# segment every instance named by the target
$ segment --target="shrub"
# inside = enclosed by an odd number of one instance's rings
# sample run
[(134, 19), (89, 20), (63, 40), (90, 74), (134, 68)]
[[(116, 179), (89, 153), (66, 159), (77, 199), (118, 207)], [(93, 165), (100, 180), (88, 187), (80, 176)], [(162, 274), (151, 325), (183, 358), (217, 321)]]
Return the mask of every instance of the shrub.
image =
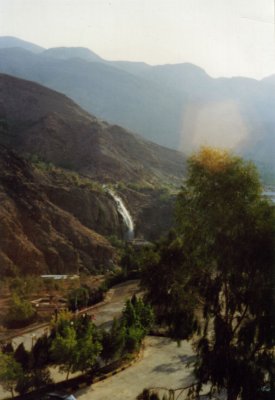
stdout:
[(5, 325), (9, 328), (18, 328), (23, 327), (33, 322), (36, 317), (36, 313), (32, 306), (30, 302), (21, 298), (17, 294), (13, 294), (12, 299), (12, 303), (4, 320)]

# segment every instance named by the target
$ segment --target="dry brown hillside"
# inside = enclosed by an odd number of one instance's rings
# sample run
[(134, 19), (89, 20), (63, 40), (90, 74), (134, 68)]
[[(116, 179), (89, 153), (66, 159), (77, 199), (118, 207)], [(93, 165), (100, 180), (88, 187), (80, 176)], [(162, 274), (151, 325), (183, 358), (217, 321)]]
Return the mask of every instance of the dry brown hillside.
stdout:
[(108, 181), (122, 181), (160, 183), (164, 182), (179, 184), (185, 172), (185, 158), (181, 153), (157, 145), (129, 132), (118, 126), (113, 126), (94, 117), (89, 114), (65, 96), (32, 82), (18, 79), (7, 75), (0, 74), (0, 143), (12, 148), (24, 155), (37, 155), (44, 160), (66, 168), (73, 169), (89, 175), (96, 179)]
[(0, 276), (11, 275), (18, 272), (25, 274), (56, 273), (76, 273), (80, 270), (94, 272), (102, 268), (108, 268), (115, 257), (114, 250), (105, 238), (83, 224), (71, 213), (61, 208), (51, 201), (45, 190), (45, 180), (41, 178), (40, 173), (34, 170), (31, 165), (6, 148), (0, 146), (0, 197), (1, 201), (0, 216)]

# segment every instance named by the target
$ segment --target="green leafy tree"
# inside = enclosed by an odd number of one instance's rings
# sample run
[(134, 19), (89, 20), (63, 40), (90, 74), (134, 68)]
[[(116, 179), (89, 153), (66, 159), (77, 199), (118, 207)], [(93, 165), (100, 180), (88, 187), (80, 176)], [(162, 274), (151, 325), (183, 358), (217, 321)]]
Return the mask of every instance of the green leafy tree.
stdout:
[(262, 387), (268, 387), (271, 393), (273, 389), (273, 377), (272, 352), (274, 348), (274, 317), (272, 313), (274, 278), (275, 248), (275, 214), (274, 205), (262, 196), (262, 191), (257, 172), (252, 164), (223, 151), (205, 148), (189, 159), (187, 180), (179, 195), (176, 208), (177, 230), (157, 245), (155, 249), (150, 249), (145, 257), (142, 281), (147, 297), (163, 320), (168, 323), (176, 339), (187, 338), (196, 333), (196, 342), (197, 362), (195, 368), (196, 380), (195, 391), (198, 395), (204, 384), (209, 383), (211, 387), (210, 394), (226, 388), (228, 400), (240, 399), (244, 400), (261, 399)]
[(126, 326), (128, 327), (139, 324), (139, 317), (136, 312), (136, 310), (131, 300), (127, 300), (123, 311), (122, 318), (125, 323)]
[(101, 357), (102, 359), (105, 363), (106, 364), (112, 360), (113, 360), (116, 352), (115, 344), (111, 332), (104, 330), (102, 331), (101, 340), (102, 348)]
[(65, 310), (60, 310), (62, 311), (58, 312), (57, 316), (52, 318), (51, 323), (51, 328), (52, 326), (50, 337), (50, 339), (53, 339), (55, 336), (57, 332), (61, 334), (62, 334), (63, 330), (68, 327), (72, 325), (73, 317), (73, 316), (72, 312)]
[(21, 298), (25, 296), (26, 294), (26, 281), (23, 279), (19, 277), (15, 277), (10, 281), (9, 288), (13, 294), (15, 294)]
[(114, 360), (120, 357), (125, 347), (126, 335), (126, 330), (125, 325), (118, 320), (119, 319), (114, 318), (110, 332), (107, 331), (103, 331), (102, 336), (102, 350), (101, 357), (106, 363), (111, 360)]
[(70, 318), (71, 314), (66, 312), (64, 312), (59, 315), (57, 320), (54, 325), (54, 336), (51, 343), (51, 355), (55, 363), (60, 366), (60, 370), (67, 373), (67, 380), (70, 373), (78, 371), (86, 372), (92, 370), (97, 360), (102, 348), (100, 338), (100, 334), (88, 315), (82, 315), (73, 320)]
[(84, 334), (82, 333), (81, 337), (77, 341), (77, 345), (74, 352), (73, 371), (90, 372), (96, 364), (99, 356), (101, 352), (102, 348), (99, 335), (96, 327), (91, 321), (87, 326)]
[(24, 326), (34, 321), (36, 313), (32, 306), (30, 302), (21, 298), (16, 294), (14, 293), (12, 297), (12, 302), (10, 307), (5, 317), (5, 322), (8, 327), (15, 328)]
[(142, 325), (133, 325), (128, 327), (126, 332), (125, 349), (127, 353), (131, 353), (139, 350), (143, 337), (144, 339), (145, 334), (144, 333), (144, 329), (140, 326)]
[(14, 353), (14, 349), (13, 346), (11, 342), (10, 342), (3, 344), (1, 347), (0, 351), (4, 353), (5, 354), (12, 354)]
[(14, 358), (21, 366), (23, 371), (25, 371), (29, 370), (30, 366), (30, 355), (28, 351), (26, 351), (26, 350), (23, 343), (21, 343), (17, 348), (14, 353)]
[(36, 369), (26, 372), (21, 376), (17, 382), (16, 389), (16, 391), (22, 395), (26, 394), (28, 392), (40, 389), (43, 387), (52, 383), (52, 380), (50, 376), (50, 372), (48, 369), (44, 368), (42, 369)]
[(62, 328), (62, 333), (57, 332), (55, 337), (52, 342), (51, 347), (51, 352), (52, 356), (56, 364), (60, 365), (60, 370), (67, 373), (66, 379), (68, 379), (70, 373), (73, 369), (75, 361), (77, 348), (77, 340), (75, 328), (72, 326), (66, 326)]
[[(146, 289), (145, 300), (152, 305), (159, 325), (169, 328), (169, 335), (177, 340), (190, 338), (197, 326), (194, 313), (198, 302), (197, 287), (197, 279), (194, 273), (193, 267), (186, 256), (182, 238), (178, 236), (175, 231), (171, 231), (166, 238), (162, 239), (154, 248), (149, 248), (144, 255), (141, 282), (141, 286)], [(189, 295), (192, 291), (192, 296)]]
[(139, 269), (139, 255), (137, 251), (135, 250), (133, 246), (127, 243), (123, 250), (123, 252), (121, 256), (120, 264), (122, 268), (124, 275), (126, 276), (128, 275), (130, 271)]
[(14, 390), (17, 383), (20, 378), (22, 377), (23, 373), (21, 366), (14, 358), (13, 355), (9, 354), (0, 353), (0, 383), (4, 389), (11, 392), (12, 398), (14, 395)]
[(82, 287), (80, 287), (73, 290), (69, 293), (68, 300), (68, 305), (70, 310), (75, 311), (82, 308), (87, 307), (89, 302), (89, 292), (88, 288)]
[(46, 334), (41, 337), (39, 337), (32, 348), (30, 352), (26, 351), (23, 344), (19, 345), (15, 352), (14, 357), (22, 366), (24, 373), (17, 383), (16, 387), (16, 391), (22, 395), (32, 390), (36, 390), (50, 383), (51, 383), (50, 373), (46, 366), (50, 363), (50, 338)]
[(37, 339), (31, 351), (30, 360), (32, 368), (33, 369), (42, 369), (48, 365), (50, 361), (50, 350), (51, 342), (49, 337), (45, 334)]
[(54, 363), (60, 366), (60, 371), (67, 373), (66, 379), (68, 379), (70, 372), (72, 371), (75, 357), (75, 353), (77, 345), (77, 336), (73, 320), (72, 319), (72, 313), (65, 311), (61, 311), (58, 315), (56, 320), (52, 320), (52, 332), (50, 340), (51, 340), (50, 355), (51, 358)]
[[(272, 351), (274, 344), (274, 316), (272, 316), (272, 295), (274, 271), (275, 231), (275, 217), (274, 206), (263, 198), (257, 173), (253, 165), (222, 151), (205, 148), (189, 159), (187, 183), (179, 195), (177, 207), (177, 219), (187, 265), (192, 265), (196, 277), (198, 290), (202, 306), (201, 313), (201, 334), (196, 346), (198, 358), (195, 372), (198, 382), (196, 389), (200, 391), (203, 384), (211, 382), (211, 393), (226, 388), (228, 400), (250, 400), (260, 397), (261, 388), (266, 384), (272, 386)], [(181, 281), (187, 278), (182, 276)]]
[(139, 325), (140, 324), (145, 334), (148, 334), (154, 323), (155, 318), (153, 310), (150, 304), (144, 302), (142, 298), (138, 298), (134, 295), (130, 301), (134, 310), (136, 321)]
[(154, 319), (153, 312), (151, 306), (144, 304), (143, 299), (138, 299), (134, 296), (131, 300), (127, 300), (122, 316), (122, 324), (125, 328), (126, 333), (125, 342), (125, 351), (130, 352), (137, 351), (141, 344), (142, 340), (149, 331), (153, 323)]

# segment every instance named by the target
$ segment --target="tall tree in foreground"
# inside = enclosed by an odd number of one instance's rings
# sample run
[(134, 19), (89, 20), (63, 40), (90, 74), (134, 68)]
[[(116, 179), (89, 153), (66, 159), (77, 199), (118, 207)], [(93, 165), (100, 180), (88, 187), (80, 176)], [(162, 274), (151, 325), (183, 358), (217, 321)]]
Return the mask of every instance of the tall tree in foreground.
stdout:
[(200, 276), (198, 283), (198, 292), (203, 306), (200, 318), (202, 327), (200, 338), (196, 344), (198, 359), (195, 372), (198, 380), (197, 393), (201, 390), (202, 385), (211, 382), (211, 393), (226, 388), (228, 400), (235, 400), (238, 396), (244, 400), (260, 399), (262, 387), (266, 384), (272, 385), (272, 348), (274, 351), (274, 315), (272, 319), (272, 290), (274, 286), (275, 216), (274, 207), (263, 197), (257, 173), (253, 165), (222, 151), (204, 148), (197, 154), (190, 158), (188, 179), (178, 198), (177, 215), (179, 230), (188, 264), (193, 265), (194, 273)]
[(193, 396), (197, 396), (205, 384), (210, 384), (210, 395), (226, 388), (228, 400), (240, 399), (245, 400), (260, 399), (263, 386), (268, 386), (272, 391), (272, 349), (274, 352), (274, 314), (272, 317), (272, 290), (274, 286), (275, 256), (275, 206), (262, 196), (261, 186), (254, 166), (226, 152), (204, 147), (200, 152), (189, 159), (187, 180), (178, 197), (176, 210), (177, 232), (170, 235), (147, 254), (142, 279), (147, 297), (172, 329), (174, 337), (185, 339), (196, 333), (195, 349), (198, 357), (195, 367), (196, 383)]
[(191, 265), (185, 253), (183, 241), (174, 231), (170, 231), (167, 238), (162, 239), (154, 248), (149, 248), (146, 253), (142, 261), (143, 265), (141, 281), (142, 287), (146, 289), (145, 294), (145, 298), (153, 307), (158, 325), (168, 329), (168, 334), (176, 340), (189, 339), (192, 335), (197, 326), (195, 315), (195, 310), (198, 304), (197, 278), (191, 262)]

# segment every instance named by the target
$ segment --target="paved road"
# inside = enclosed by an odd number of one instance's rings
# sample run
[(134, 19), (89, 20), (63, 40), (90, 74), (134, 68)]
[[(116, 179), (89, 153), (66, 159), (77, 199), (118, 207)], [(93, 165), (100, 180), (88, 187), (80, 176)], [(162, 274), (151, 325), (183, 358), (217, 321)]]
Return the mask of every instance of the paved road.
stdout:
[(138, 285), (139, 281), (137, 280), (131, 280), (133, 281), (128, 281), (117, 285), (112, 288), (108, 294), (110, 296), (110, 300), (105, 304), (101, 306), (94, 308), (91, 312), (95, 317), (94, 321), (96, 325), (106, 327), (110, 326), (114, 317), (119, 317), (127, 299), (131, 298), (134, 294), (138, 293), (139, 289)]
[[(139, 282), (138, 280), (132, 280), (114, 286), (107, 294), (107, 303), (96, 306), (89, 311), (88, 313), (95, 316), (95, 321), (94, 321), (96, 325), (103, 325), (104, 328), (110, 326), (114, 317), (118, 317), (120, 315), (125, 303), (126, 299), (131, 297), (140, 290), (138, 286)], [(33, 343), (41, 336), (46, 332), (48, 332), (49, 327), (44, 327), (42, 328), (37, 328), (31, 329), (27, 332), (23, 334), (12, 339), (12, 342), (15, 348), (21, 343), (24, 343), (25, 349), (30, 350)]]
[(25, 350), (31, 350), (32, 346), (38, 338), (42, 336), (46, 333), (48, 333), (48, 327), (44, 327), (42, 328), (38, 328), (34, 329), (14, 338), (11, 341), (15, 349), (19, 344), (24, 343)]
[(189, 385), (193, 379), (191, 369), (187, 364), (194, 361), (194, 355), (190, 344), (184, 340), (179, 348), (176, 343), (167, 338), (151, 337), (147, 337), (145, 341), (145, 349), (143, 357), (136, 363), (127, 369), (110, 378), (78, 391), (75, 395), (78, 400), (104, 400), (108, 399), (117, 400), (134, 400), (139, 393), (145, 388), (154, 387), (180, 388)]
[[(75, 394), (78, 400), (134, 400), (139, 393), (145, 388), (154, 387), (180, 388), (189, 385), (193, 380), (191, 369), (189, 363), (194, 361), (194, 355), (190, 343), (183, 341), (180, 347), (173, 341), (167, 338), (147, 337), (145, 340), (145, 348), (144, 353), (140, 360), (129, 368), (106, 380), (99, 382), (81, 390)], [(95, 324), (100, 325), (109, 326), (114, 316), (119, 316), (123, 308), (126, 299), (130, 297), (138, 291), (138, 281), (131, 281), (114, 286), (108, 294), (110, 302), (95, 308), (90, 312), (95, 316)], [(39, 335), (44, 333), (45, 328), (33, 331), (12, 340), (19, 343), (23, 340), (27, 348), (31, 346), (33, 334)], [(54, 374), (56, 380), (63, 379), (61, 375), (56, 370)], [(7, 393), (2, 392), (0, 386), (0, 399), (4, 397)], [(184, 396), (178, 399), (184, 399)]]
[[(103, 304), (94, 307), (89, 313), (95, 315), (95, 321), (94, 321), (96, 325), (102, 325), (106, 327), (110, 326), (114, 317), (118, 317), (120, 315), (125, 303), (126, 299), (131, 298), (133, 294), (138, 293), (139, 289), (139, 280), (132, 280), (114, 286), (107, 294), (107, 302)], [(25, 333), (12, 339), (12, 342), (15, 348), (16, 347), (23, 342), (26, 349), (30, 350), (32, 346), (36, 339), (44, 334), (48, 329), (48, 327), (44, 327), (42, 328), (38, 328), (32, 329)], [(64, 379), (64, 374), (60, 374), (56, 368), (53, 373), (55, 381), (59, 381)], [(4, 391), (0, 385), (0, 399), (7, 397), (9, 397), (9, 393)]]

